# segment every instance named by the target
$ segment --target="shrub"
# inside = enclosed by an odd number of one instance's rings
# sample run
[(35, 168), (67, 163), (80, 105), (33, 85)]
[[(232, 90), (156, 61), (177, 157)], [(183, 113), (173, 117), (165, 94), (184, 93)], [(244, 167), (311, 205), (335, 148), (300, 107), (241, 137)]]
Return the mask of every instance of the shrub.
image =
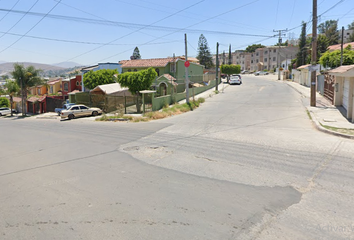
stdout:
[(10, 107), (10, 101), (5, 97), (0, 97), (0, 107)]

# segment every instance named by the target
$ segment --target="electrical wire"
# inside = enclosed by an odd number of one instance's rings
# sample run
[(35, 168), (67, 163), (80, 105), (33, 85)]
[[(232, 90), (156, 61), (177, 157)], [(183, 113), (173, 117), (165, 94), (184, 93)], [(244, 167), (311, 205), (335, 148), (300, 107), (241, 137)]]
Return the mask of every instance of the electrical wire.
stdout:
[[(55, 7), (59, 4), (61, 0), (59, 0), (59, 2), (54, 5), (47, 13), (47, 14), (40, 19), (36, 24), (27, 31), (24, 35), (28, 35), (26, 34), (28, 33), (36, 27), (48, 14), (55, 9)], [(22, 36), (13, 43), (1, 51), (0, 52), (1, 53), (5, 51), (14, 45), (24, 37), (25, 36)], [(37, 4), (38, 0), (36, 2)]]
[[(11, 28), (7, 30), (8, 31), (4, 34), (0, 36), (1, 39), (5, 34), (10, 31), (23, 19), (30, 11), (38, 2), (40, 0), (37, 0), (30, 8), (27, 12), (24, 12), (24, 14)], [(12, 8), (11, 11), (13, 11), (12, 9), (14, 8)]]
[[(14, 33), (5, 33), (8, 35), (23, 37), (37, 39), (43, 40), (60, 42), (69, 43), (81, 44), (94, 45), (102, 45), (106, 43), (91, 42), (83, 41), (78, 41), (61, 39), (49, 38), (45, 37), (41, 37), (37, 36), (20, 34)], [(135, 45), (133, 46), (140, 45), (137, 43), (131, 43), (127, 44), (121, 43), (123, 44), (116, 43), (112, 43), (108, 45), (118, 46), (129, 45)], [(178, 42), (175, 40), (173, 41), (164, 42), (152, 43), (150, 45), (166, 44), (169, 43)], [(6, 32), (1, 32), (0, 30), (0, 33), (4, 33)]]
[[(257, 0), (250, 3), (245, 4), (227, 11), (216, 15), (207, 19), (204, 20), (191, 25), (184, 28), (180, 30), (161, 36), (163, 37), (158, 37), (143, 44), (141, 45), (145, 45), (152, 42), (164, 37), (168, 36), (181, 31), (182, 30), (186, 30), (189, 28), (199, 24), (210, 20), (225, 14), (242, 8), (244, 7), (252, 4), (259, 1), (260, 0)], [(103, 61), (105, 60), (116, 56), (124, 53), (130, 50), (126, 50), (126, 51), (121, 52), (114, 55), (112, 55), (104, 59), (103, 59), (99, 61)]]
[[(0, 20), (0, 23), (9, 13), (8, 11)], [(18, 1), (15, 3), (11, 9), (12, 11), (13, 9), (16, 5), (17, 5), (20, 0), (16, 0)]]

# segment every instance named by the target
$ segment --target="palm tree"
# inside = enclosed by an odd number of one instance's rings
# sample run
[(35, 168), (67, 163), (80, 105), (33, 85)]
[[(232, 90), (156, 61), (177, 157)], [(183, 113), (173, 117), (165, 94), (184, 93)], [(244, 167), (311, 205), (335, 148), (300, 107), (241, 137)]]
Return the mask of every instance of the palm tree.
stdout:
[(15, 63), (14, 65), (14, 69), (11, 73), (12, 75), (15, 79), (17, 83), (21, 88), (22, 104), (22, 116), (26, 116), (25, 103), (27, 100), (27, 94), (29, 90), (29, 88), (37, 85), (42, 83), (42, 79), (40, 78), (40, 74), (42, 70), (38, 69), (37, 69), (33, 66), (29, 66), (26, 68), (21, 64)]
[(19, 92), (19, 88), (18, 84), (14, 81), (10, 80), (7, 80), (5, 86), (7, 88), (6, 93), (9, 95), (10, 99), (11, 116), (13, 116), (12, 108), (13, 104), (13, 96)]

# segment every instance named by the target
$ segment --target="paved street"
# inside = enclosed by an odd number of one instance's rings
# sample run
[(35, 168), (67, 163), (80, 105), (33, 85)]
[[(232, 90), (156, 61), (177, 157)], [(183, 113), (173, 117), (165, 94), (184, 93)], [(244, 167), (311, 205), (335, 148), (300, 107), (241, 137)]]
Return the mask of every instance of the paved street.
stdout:
[(303, 106), (301, 95), (282, 81), (275, 81), (269, 76), (251, 76), (244, 76), (242, 85), (228, 86), (224, 92), (207, 99), (205, 103), (195, 111), (165, 119), (146, 123), (131, 123), (95, 122), (78, 119), (71, 121), (60, 121), (53, 119), (0, 119), (0, 138), (2, 152), (0, 159), (0, 239), (214, 239), (350, 239), (354, 231), (353, 217), (354, 185), (353, 177), (354, 157), (353, 141), (319, 132), (313, 126)]

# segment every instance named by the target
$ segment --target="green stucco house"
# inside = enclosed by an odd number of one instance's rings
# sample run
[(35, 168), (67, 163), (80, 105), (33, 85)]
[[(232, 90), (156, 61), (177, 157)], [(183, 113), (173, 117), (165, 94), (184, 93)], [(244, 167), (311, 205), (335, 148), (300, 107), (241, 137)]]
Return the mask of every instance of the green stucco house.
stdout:
[[(150, 67), (154, 68), (158, 75), (154, 82), (152, 87), (156, 90), (158, 95), (162, 96), (171, 94), (171, 90), (173, 89), (173, 93), (177, 93), (185, 91), (185, 67), (184, 65), (186, 59), (179, 57), (172, 58), (142, 59), (130, 60), (126, 60), (120, 61), (122, 73), (138, 71), (146, 69)], [(204, 66), (199, 64), (196, 59), (190, 59), (190, 65), (188, 68), (188, 73), (189, 79), (191, 83), (203, 83), (203, 76)]]

